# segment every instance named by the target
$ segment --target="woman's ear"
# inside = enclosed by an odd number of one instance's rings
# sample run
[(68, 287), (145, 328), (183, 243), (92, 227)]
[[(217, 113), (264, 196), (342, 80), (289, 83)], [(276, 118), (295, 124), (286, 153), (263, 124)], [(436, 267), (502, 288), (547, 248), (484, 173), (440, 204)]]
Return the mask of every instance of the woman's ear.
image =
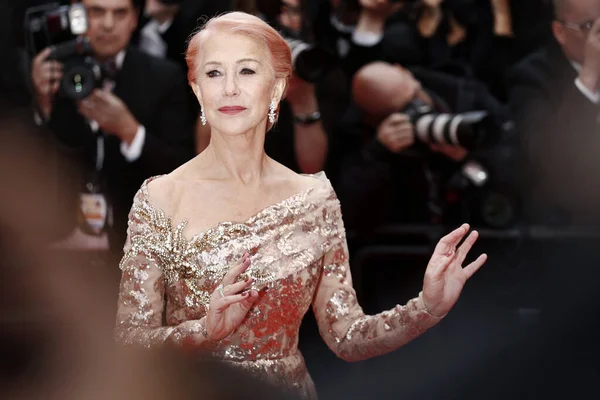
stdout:
[(202, 104), (202, 100), (200, 90), (198, 85), (194, 82), (193, 81), (190, 85), (192, 89), (200, 104), (201, 106)]
[(272, 99), (276, 99), (277, 104), (278, 103), (282, 100), (287, 84), (287, 79), (283, 78), (277, 78), (274, 87)]

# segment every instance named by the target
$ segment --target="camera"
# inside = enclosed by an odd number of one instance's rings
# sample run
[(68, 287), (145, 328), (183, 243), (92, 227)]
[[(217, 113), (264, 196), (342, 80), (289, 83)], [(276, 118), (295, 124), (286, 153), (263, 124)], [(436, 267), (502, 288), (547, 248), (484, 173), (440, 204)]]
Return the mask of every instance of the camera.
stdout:
[(63, 64), (63, 74), (60, 84), (59, 95), (75, 100), (86, 98), (95, 88), (101, 87), (108, 70), (93, 59), (93, 52), (88, 39), (82, 36), (88, 30), (88, 25), (86, 9), (82, 4), (62, 5), (56, 2), (52, 4), (29, 8), (25, 12), (24, 28), (25, 34), (25, 43), (29, 54), (32, 58), (46, 47), (52, 47), (48, 59), (58, 61)]
[(408, 115), (414, 127), (416, 141), (423, 143), (430, 143), (459, 146), (465, 149), (470, 150), (490, 145), (497, 140), (501, 132), (491, 115), (486, 111), (473, 111), (455, 114), (437, 112), (428, 104), (416, 98), (408, 104), (402, 112)]
[(84, 34), (88, 28), (88, 24), (86, 10), (82, 4), (64, 5), (57, 3), (51, 3), (26, 9), (24, 20), (25, 42), (31, 56), (33, 56), (49, 46), (54, 44), (66, 42)]
[(296, 39), (289, 36), (283, 36), (290, 48), (293, 68), (295, 72), (302, 80), (313, 83), (322, 79), (338, 65), (338, 59), (333, 55), (321, 47), (307, 43), (299, 39)]
[(48, 60), (55, 60), (63, 63), (63, 75), (60, 84), (60, 89), (59, 94), (68, 98), (75, 100), (83, 99), (89, 95), (96, 88), (102, 87), (105, 77), (108, 75), (107, 70), (103, 65), (95, 61), (92, 56), (92, 50), (87, 38), (81, 37), (80, 37), (53, 47), (48, 57)]

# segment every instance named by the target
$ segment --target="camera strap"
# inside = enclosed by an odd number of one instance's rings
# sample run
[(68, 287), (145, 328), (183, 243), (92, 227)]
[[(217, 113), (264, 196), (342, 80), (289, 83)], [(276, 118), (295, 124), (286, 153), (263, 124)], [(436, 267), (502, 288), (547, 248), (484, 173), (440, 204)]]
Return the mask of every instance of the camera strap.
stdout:
[[(104, 165), (105, 153), (105, 134), (99, 127), (98, 123), (93, 120), (89, 120), (88, 122), (91, 129), (96, 135), (96, 157), (95, 168), (99, 176)], [(114, 88), (114, 81), (111, 79), (105, 79), (104, 84), (104, 89), (112, 91)]]
[(97, 172), (100, 173), (102, 170), (104, 162), (105, 152), (104, 140), (104, 136), (103, 132), (99, 131), (96, 136), (97, 149), (96, 152), (96, 160), (95, 167)]

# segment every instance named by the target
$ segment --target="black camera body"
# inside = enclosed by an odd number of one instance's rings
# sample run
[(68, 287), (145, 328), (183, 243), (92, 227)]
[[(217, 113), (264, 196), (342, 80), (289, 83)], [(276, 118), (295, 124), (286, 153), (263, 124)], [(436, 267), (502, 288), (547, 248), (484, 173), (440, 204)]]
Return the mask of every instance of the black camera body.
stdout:
[(489, 111), (473, 111), (453, 114), (437, 112), (428, 104), (419, 99), (415, 99), (408, 104), (402, 112), (408, 115), (413, 125), (414, 136), (416, 143), (427, 144), (433, 143), (442, 145), (459, 146), (474, 153), (463, 161), (446, 183), (446, 190), (453, 200), (446, 199), (444, 213), (448, 223), (455, 224), (465, 220), (496, 229), (503, 229), (512, 225), (516, 220), (517, 206), (515, 197), (510, 189), (504, 185), (498, 173), (498, 168), (503, 168), (507, 160), (499, 159), (498, 153), (503, 154), (506, 146), (502, 146), (501, 139), (506, 133), (507, 127), (499, 125)]
[(307, 43), (299, 39), (284, 34), (284, 38), (290, 48), (293, 68), (298, 77), (307, 82), (314, 83), (319, 81), (326, 77), (330, 72), (338, 66), (338, 59), (326, 50), (319, 46)]
[(92, 50), (88, 40), (84, 37), (78, 37), (72, 40), (53, 47), (48, 58), (50, 60), (55, 60), (63, 63), (63, 74), (60, 85), (59, 95), (75, 100), (83, 99), (89, 95), (96, 88), (101, 88), (108, 71), (104, 66), (93, 59), (92, 54)]
[(25, 41), (29, 56), (32, 58), (46, 47), (50, 47), (51, 51), (48, 60), (55, 60), (63, 63), (63, 76), (60, 83), (59, 96), (77, 100), (85, 98), (96, 88), (100, 87), (108, 70), (93, 59), (93, 51), (88, 39), (83, 36), (88, 30), (87, 12), (82, 4), (60, 5), (58, 2), (46, 5), (26, 9), (24, 23)]

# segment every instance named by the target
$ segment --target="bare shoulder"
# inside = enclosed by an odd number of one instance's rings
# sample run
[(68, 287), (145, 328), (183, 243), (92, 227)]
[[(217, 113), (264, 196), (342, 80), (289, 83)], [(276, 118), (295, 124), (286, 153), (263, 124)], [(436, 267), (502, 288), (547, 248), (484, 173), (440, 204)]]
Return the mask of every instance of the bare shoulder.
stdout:
[(314, 188), (324, 188), (330, 185), (328, 180), (323, 172), (321, 172), (314, 174), (299, 174), (290, 169), (284, 167), (280, 170), (279, 177), (283, 185), (288, 187), (288, 191), (299, 192)]
[(298, 178), (301, 183), (302, 187), (307, 189), (312, 188), (326, 188), (330, 186), (329, 180), (328, 180), (323, 172), (315, 174), (298, 174)]
[(184, 165), (171, 172), (171, 173), (160, 176), (154, 179), (147, 184), (148, 201), (156, 208), (161, 209), (166, 215), (171, 215), (176, 207), (181, 194), (181, 188), (185, 185), (181, 185), (181, 181), (186, 179), (186, 172), (185, 163)]
[(147, 200), (153, 207), (161, 210), (167, 214), (170, 214), (174, 197), (173, 195), (174, 183), (173, 179), (168, 175), (162, 175), (148, 182), (147, 187)]

